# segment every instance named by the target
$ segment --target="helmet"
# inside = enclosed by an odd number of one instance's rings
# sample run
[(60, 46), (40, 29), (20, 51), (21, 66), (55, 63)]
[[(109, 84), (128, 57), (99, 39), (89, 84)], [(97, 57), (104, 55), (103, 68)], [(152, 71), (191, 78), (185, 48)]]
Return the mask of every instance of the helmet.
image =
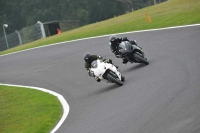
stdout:
[(91, 54), (87, 52), (88, 53), (85, 53), (83, 57), (84, 57), (85, 62), (89, 63), (90, 58), (92, 55)]
[(115, 42), (117, 38), (116, 36), (111, 36), (109, 40), (111, 42)]

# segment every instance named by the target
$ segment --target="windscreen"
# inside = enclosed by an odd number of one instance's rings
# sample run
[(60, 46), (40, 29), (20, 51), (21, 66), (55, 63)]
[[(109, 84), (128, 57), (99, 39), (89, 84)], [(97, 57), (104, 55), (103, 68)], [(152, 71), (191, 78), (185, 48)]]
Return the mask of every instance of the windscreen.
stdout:
[(97, 60), (96, 60), (91, 63), (91, 68), (97, 68)]
[(131, 46), (129, 42), (127, 41), (120, 43), (119, 48), (118, 46), (119, 52), (125, 53), (128, 52), (130, 52), (131, 48)]
[(121, 42), (123, 43), (120, 43), (119, 47), (119, 51), (121, 49), (125, 49), (126, 47), (126, 46), (125, 42)]

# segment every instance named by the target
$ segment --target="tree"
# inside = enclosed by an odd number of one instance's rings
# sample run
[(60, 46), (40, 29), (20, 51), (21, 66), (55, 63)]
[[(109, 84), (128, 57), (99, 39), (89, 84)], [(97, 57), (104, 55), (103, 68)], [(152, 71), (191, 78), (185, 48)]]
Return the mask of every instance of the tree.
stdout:
[[(37, 0), (32, 1), (24, 0), (0, 0), (0, 24), (2, 24), (7, 23), (9, 26), (6, 30), (7, 33), (15, 32), (15, 30), (20, 30), (25, 27), (30, 26), (37, 23), (38, 21), (45, 22), (53, 21), (58, 20), (80, 20), (81, 25), (83, 25), (99, 21), (105, 20), (111, 18), (116, 15), (123, 14), (124, 12), (123, 4), (118, 0), (97, 0), (99, 1), (91, 0)], [(0, 35), (3, 36), (3, 31), (1, 27), (0, 30)], [(129, 0), (123, 0), (126, 1), (131, 1)]]
[(104, 20), (111, 18), (116, 15), (122, 14), (123, 13), (123, 9), (120, 2), (113, 0), (102, 0), (96, 1), (92, 0), (88, 0), (90, 4), (89, 5), (89, 23), (91, 23)]

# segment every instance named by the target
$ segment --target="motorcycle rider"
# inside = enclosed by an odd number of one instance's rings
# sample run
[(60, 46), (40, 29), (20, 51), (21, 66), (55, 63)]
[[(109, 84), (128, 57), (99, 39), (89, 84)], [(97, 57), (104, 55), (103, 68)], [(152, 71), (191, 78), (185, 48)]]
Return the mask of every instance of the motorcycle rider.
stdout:
[[(114, 53), (117, 58), (121, 58), (121, 56), (118, 51), (118, 47), (121, 42), (124, 41), (129, 41), (130, 44), (138, 46), (137, 45), (137, 44), (135, 40), (132, 40), (127, 37), (117, 37), (112, 35), (112, 37), (111, 35), (109, 39), (110, 47), (111, 51)], [(123, 58), (122, 61), (123, 59), (122, 63), (125, 65), (128, 61), (128, 60)]]
[[(113, 64), (111, 59), (105, 59), (104, 57), (97, 55), (93, 55), (87, 52), (87, 53), (84, 54), (85, 66), (85, 67), (88, 72), (89, 76), (92, 76), (90, 71), (91, 65), (92, 62), (98, 59), (103, 61), (107, 63)], [(102, 80), (96, 76), (94, 76), (95, 80), (98, 82), (100, 82)], [(122, 75), (122, 79), (124, 82), (124, 78)], [(113, 65), (117, 68), (119, 67), (117, 66)]]

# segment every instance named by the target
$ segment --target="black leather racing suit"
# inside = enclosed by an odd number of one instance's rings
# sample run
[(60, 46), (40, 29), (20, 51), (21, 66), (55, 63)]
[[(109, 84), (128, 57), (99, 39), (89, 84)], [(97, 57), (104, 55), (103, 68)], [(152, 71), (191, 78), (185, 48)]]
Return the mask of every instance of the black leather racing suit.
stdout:
[[(118, 47), (121, 42), (124, 41), (128, 41), (131, 43), (129, 44), (136, 45), (137, 47), (137, 43), (133, 40), (131, 40), (127, 37), (122, 37), (115, 39), (115, 41), (110, 42), (110, 48), (113, 53), (114, 53), (117, 58), (121, 57), (118, 55), (120, 55), (118, 51)], [(129, 61), (125, 59), (121, 59), (124, 61), (121, 63), (125, 64)]]

